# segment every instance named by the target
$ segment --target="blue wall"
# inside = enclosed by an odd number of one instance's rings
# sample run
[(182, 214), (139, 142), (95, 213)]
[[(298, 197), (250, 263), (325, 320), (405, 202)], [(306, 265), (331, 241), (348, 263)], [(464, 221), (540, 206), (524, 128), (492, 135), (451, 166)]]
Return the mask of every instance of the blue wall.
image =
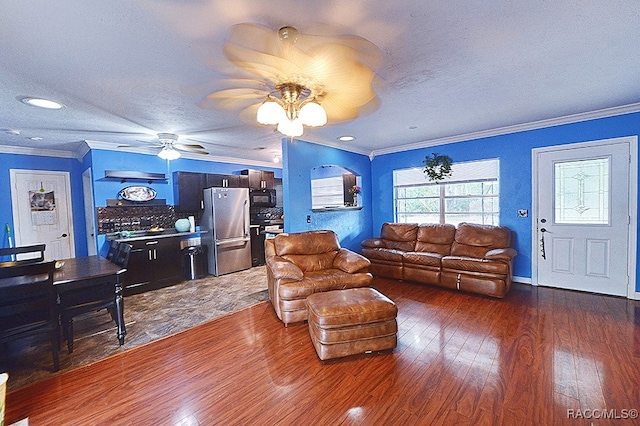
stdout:
[[(121, 189), (134, 183), (128, 182), (122, 183), (118, 180), (104, 178), (106, 170), (137, 171), (163, 174), (168, 177), (166, 181), (153, 181), (149, 186), (156, 190), (158, 199), (165, 199), (168, 205), (174, 205), (173, 182), (173, 172), (180, 171), (225, 174), (239, 174), (242, 169), (256, 169), (273, 171), (276, 178), (282, 178), (282, 170), (278, 168), (257, 167), (248, 165), (197, 160), (181, 158), (168, 162), (154, 155), (140, 154), (94, 149), (90, 153), (92, 168), (94, 191), (94, 202), (96, 207), (106, 207), (108, 199), (116, 199)], [(98, 235), (98, 252), (105, 256), (107, 249), (104, 235)]]
[[(372, 210), (371, 191), (371, 166), (369, 157), (337, 149), (300, 141), (283, 139), (283, 176), (284, 198), (285, 232), (300, 232), (319, 229), (330, 229), (336, 232), (340, 240), (341, 246), (359, 252), (361, 251), (360, 241), (372, 236), (371, 214)], [(360, 210), (355, 210), (316, 212), (312, 211), (310, 172), (313, 167), (332, 164), (339, 165), (353, 172), (358, 176), (362, 189), (361, 193), (358, 198), (359, 205), (364, 207)], [(307, 215), (311, 216), (311, 223), (307, 223)]]
[(13, 242), (15, 243), (15, 229), (13, 221), (13, 214), (11, 204), (10, 169), (57, 171), (69, 172), (70, 176), (74, 234), (74, 239), (76, 256), (83, 256), (87, 255), (86, 244), (86, 233), (84, 221), (84, 209), (82, 179), (83, 164), (76, 159), (14, 154), (8, 154), (0, 153), (0, 207), (0, 224), (2, 228), (0, 247), (8, 247), (8, 241), (5, 229), (5, 224), (9, 224), (12, 231)]
[[(374, 193), (372, 218), (374, 232), (377, 236), (383, 223), (394, 219), (393, 202), (393, 178), (392, 173), (394, 169), (413, 167), (422, 167), (425, 156), (433, 152), (449, 156), (456, 162), (493, 158), (500, 158), (500, 224), (509, 227), (515, 231), (516, 237), (515, 247), (519, 253), (514, 262), (514, 275), (531, 279), (532, 217), (524, 218), (517, 217), (517, 209), (528, 209), (531, 214), (532, 202), (532, 149), (542, 147), (636, 135), (640, 134), (640, 113), (624, 115), (581, 122), (450, 144), (378, 156), (372, 162), (372, 181), (371, 188)], [(640, 273), (636, 273), (636, 291), (640, 291)]]

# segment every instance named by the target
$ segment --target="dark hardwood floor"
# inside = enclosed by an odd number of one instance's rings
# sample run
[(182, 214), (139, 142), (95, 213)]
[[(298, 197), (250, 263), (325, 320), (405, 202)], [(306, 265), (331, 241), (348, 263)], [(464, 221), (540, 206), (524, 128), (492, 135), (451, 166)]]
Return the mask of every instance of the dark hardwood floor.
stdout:
[(638, 418), (609, 419), (605, 416), (633, 416), (640, 407), (640, 303), (625, 299), (516, 284), (505, 299), (499, 300), (407, 283), (375, 279), (374, 286), (395, 301), (399, 308), (398, 348), (388, 352), (357, 356), (324, 363), (317, 358), (305, 324), (283, 327), (267, 301), (163, 339), (118, 354), (7, 394), (7, 424), (28, 417), (30, 425), (92, 425), (96, 424), (213, 425), (245, 424), (278, 425), (405, 425), (452, 424), (485, 425), (568, 425), (639, 424)]

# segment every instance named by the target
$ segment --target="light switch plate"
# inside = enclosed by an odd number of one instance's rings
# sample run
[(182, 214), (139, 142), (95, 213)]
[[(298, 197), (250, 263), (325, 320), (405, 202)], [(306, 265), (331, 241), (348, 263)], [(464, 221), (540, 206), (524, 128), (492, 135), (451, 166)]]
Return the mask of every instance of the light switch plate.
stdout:
[(524, 218), (528, 217), (528, 210), (526, 209), (518, 209), (517, 213), (518, 217)]

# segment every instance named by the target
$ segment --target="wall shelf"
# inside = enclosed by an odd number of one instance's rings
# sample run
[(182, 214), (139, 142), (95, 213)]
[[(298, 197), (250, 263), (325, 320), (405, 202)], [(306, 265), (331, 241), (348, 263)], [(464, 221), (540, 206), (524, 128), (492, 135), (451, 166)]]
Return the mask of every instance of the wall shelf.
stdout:
[(127, 181), (144, 181), (150, 184), (154, 181), (166, 181), (167, 179), (164, 173), (154, 173), (134, 171), (106, 170), (105, 171), (105, 179), (114, 180), (120, 180), (122, 184)]

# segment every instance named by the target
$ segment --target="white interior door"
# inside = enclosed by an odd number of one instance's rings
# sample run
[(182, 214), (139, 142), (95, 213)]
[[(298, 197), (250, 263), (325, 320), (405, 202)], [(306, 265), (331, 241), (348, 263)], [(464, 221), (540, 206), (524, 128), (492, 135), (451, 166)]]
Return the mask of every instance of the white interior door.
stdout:
[(537, 176), (537, 230), (537, 284), (627, 297), (629, 281), (628, 277), (630, 221), (629, 179), (630, 163), (630, 145), (627, 140), (601, 144), (582, 144), (546, 150), (536, 150), (534, 158), (534, 171)]
[(70, 177), (68, 172), (56, 172), (33, 170), (21, 170), (11, 169), (10, 173), (14, 231), (17, 246), (45, 243), (46, 247), (45, 258), (50, 259), (63, 259), (75, 256), (73, 231), (73, 222), (71, 204)]

